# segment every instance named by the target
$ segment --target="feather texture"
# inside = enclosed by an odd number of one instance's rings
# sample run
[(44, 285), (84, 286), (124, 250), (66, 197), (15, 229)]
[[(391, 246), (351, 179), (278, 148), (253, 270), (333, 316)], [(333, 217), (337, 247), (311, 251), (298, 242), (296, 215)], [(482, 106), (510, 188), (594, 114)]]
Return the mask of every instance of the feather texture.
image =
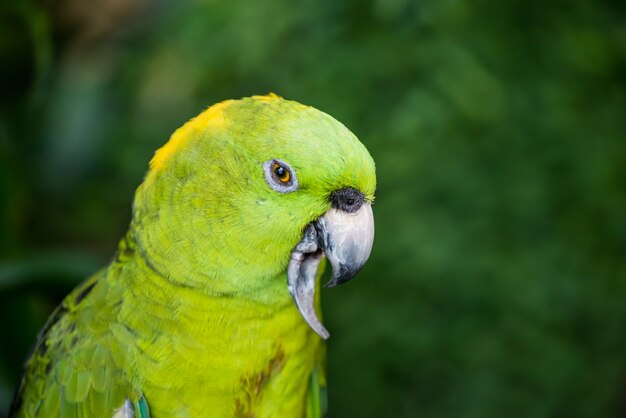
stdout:
[[(323, 341), (306, 325), (287, 291), (285, 272), (291, 251), (300, 239), (305, 226), (330, 209), (329, 194), (334, 190), (348, 186), (360, 190), (371, 202), (375, 187), (374, 163), (364, 147), (345, 126), (318, 110), (271, 95), (216, 104), (175, 132), (169, 143), (155, 154), (151, 168), (136, 194), (131, 225), (110, 265), (76, 288), (55, 311), (39, 336), (12, 408), (11, 417), (141, 417), (301, 417), (316, 418), (322, 415), (325, 385)], [(280, 194), (267, 185), (262, 163), (274, 157), (288, 162), (297, 172), (299, 191)], [(319, 312), (319, 292), (315, 303)]]

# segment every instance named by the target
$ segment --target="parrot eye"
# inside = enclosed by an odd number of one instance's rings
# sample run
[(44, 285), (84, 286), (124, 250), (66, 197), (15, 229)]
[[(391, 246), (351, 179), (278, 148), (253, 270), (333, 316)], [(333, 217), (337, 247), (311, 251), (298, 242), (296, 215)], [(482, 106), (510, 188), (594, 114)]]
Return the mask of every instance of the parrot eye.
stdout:
[(287, 183), (291, 180), (291, 175), (290, 171), (283, 166), (278, 163), (274, 163), (272, 167), (273, 172), (279, 180), (283, 183)]
[(298, 189), (298, 182), (294, 172), (286, 162), (278, 159), (272, 159), (262, 164), (265, 172), (265, 179), (272, 189), (280, 193), (288, 193)]

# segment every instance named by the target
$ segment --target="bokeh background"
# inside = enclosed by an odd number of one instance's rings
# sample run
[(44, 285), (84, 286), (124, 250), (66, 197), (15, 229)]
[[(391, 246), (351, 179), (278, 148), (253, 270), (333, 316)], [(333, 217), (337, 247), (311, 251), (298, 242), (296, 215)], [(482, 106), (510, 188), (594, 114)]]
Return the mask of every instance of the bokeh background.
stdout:
[(626, 417), (626, 15), (623, 1), (433, 0), (266, 1), (25, 0), (0, 3), (0, 412), (7, 409), (25, 355), (48, 314), (73, 286), (107, 262), (129, 222), (132, 197), (153, 153), (177, 127), (215, 101), (271, 92), (323, 109), (349, 126), (369, 149), (377, 164), (379, 184), (375, 209), (377, 236), (371, 260), (356, 281), (322, 293), (326, 322), (333, 335), (329, 343), (329, 417), (571, 417)]

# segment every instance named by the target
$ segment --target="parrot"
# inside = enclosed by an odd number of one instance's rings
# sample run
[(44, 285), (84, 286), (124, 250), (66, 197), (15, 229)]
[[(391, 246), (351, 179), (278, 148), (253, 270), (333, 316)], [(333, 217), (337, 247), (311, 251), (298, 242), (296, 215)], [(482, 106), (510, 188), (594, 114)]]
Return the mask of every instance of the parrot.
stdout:
[(177, 129), (151, 159), (147, 173), (134, 194), (130, 224), (109, 264), (75, 288), (52, 313), (38, 336), (11, 405), (9, 417), (95, 417), (120, 418), (213, 417), (261, 418), (272, 417), (321, 417), (326, 411), (325, 340), (330, 336), (321, 320), (319, 292), (322, 273), (328, 263), (332, 271), (326, 287), (333, 287), (354, 278), (369, 258), (374, 240), (373, 202), (376, 188), (375, 163), (366, 148), (348, 128), (324, 112), (272, 93), (216, 103)]

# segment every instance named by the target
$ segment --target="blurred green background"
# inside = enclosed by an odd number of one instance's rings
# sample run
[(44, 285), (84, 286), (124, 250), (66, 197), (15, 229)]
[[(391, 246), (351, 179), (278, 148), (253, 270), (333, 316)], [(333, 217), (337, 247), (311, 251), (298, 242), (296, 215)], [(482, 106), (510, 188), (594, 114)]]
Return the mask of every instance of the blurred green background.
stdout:
[(377, 236), (371, 260), (356, 281), (322, 293), (326, 323), (333, 335), (329, 343), (329, 417), (626, 417), (626, 27), (623, 1), (544, 2), (519, 0), (237, 1), (66, 0), (48, 1), (19, 0), (0, 3), (0, 411), (6, 410), (24, 358), (45, 318), (74, 285), (107, 262), (129, 222), (131, 199), (153, 153), (177, 127), (215, 101), (271, 91), (322, 109), (349, 126), (369, 149), (377, 164), (379, 184), (375, 209)]

